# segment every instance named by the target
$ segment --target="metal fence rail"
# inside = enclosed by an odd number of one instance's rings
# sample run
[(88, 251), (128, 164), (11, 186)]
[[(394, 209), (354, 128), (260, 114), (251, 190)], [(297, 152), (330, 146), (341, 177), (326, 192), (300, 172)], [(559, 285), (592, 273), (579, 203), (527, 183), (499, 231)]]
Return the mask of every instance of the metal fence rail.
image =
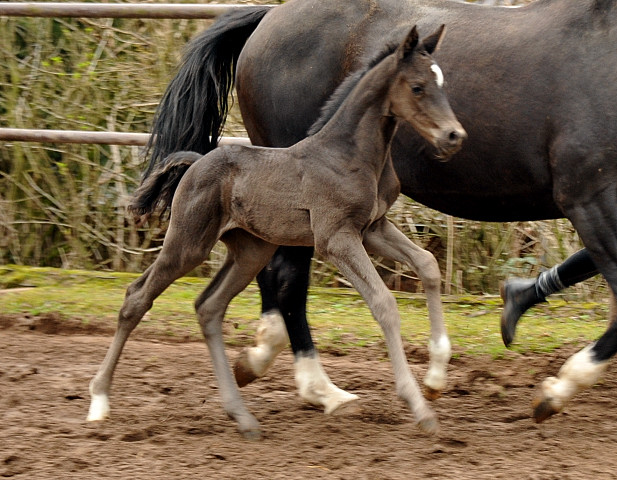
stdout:
[[(144, 133), (134, 133), (99, 131), (59, 130), (0, 128), (0, 140), (7, 141), (17, 141), (43, 143), (67, 143), (90, 144), (124, 145), (131, 146), (145, 146), (150, 137), (150, 134)], [(249, 139), (245, 137), (222, 137), (218, 140), (220, 145), (229, 144), (239, 144), (250, 145), (251, 143)]]
[[(211, 19), (228, 11), (248, 8), (252, 5), (210, 4), (146, 4), (126, 3), (106, 4), (70, 2), (66, 3), (51, 2), (47, 3), (35, 2), (0, 2), (0, 16), (39, 17), (121, 18), (178, 19)], [(146, 144), (150, 134), (142, 133), (135, 133), (84, 131), (42, 130), (6, 128), (0, 128), (0, 141), (17, 141), (47, 143), (72, 143), (95, 144), (132, 145), (142, 146)], [(250, 139), (243, 137), (221, 137), (219, 144), (243, 144), (250, 145)]]
[(68, 3), (52, 2), (48, 3), (34, 2), (0, 2), (0, 16), (47, 17), (115, 18), (188, 19), (210, 19), (231, 10), (250, 8), (250, 5), (204, 4), (133, 4), (129, 3), (105, 4), (72, 2)]

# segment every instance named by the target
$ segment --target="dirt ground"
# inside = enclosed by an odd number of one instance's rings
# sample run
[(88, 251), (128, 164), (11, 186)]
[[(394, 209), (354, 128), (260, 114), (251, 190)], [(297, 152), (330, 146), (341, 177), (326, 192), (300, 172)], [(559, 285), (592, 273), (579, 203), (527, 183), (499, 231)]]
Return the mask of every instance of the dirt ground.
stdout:
[[(88, 384), (110, 343), (110, 328), (77, 328), (77, 322), (58, 322), (55, 317), (25, 318), (0, 316), (0, 476), (17, 478), (228, 479), (411, 479), (416, 478), (471, 479), (489, 478), (544, 479), (616, 478), (617, 458), (613, 453), (617, 442), (617, 376), (611, 370), (601, 384), (579, 395), (567, 411), (538, 426), (529, 418), (530, 402), (536, 385), (548, 375), (555, 373), (574, 347), (551, 354), (508, 354), (504, 360), (463, 356), (452, 360), (449, 388), (434, 404), (442, 425), (438, 436), (426, 436), (416, 429), (411, 414), (395, 396), (389, 364), (378, 349), (357, 350), (346, 356), (321, 355), (325, 368), (335, 383), (361, 396), (362, 411), (345, 417), (329, 417), (302, 402), (295, 393), (291, 354), (285, 353), (275, 364), (268, 376), (242, 390), (246, 403), (262, 424), (265, 438), (258, 442), (244, 441), (222, 411), (205, 344), (171, 342), (138, 333), (129, 341), (114, 380), (111, 420), (93, 424), (85, 421), (89, 403)], [(423, 375), (426, 365), (426, 349), (409, 347), (408, 354), (415, 374)], [(229, 348), (231, 358), (239, 352)]]

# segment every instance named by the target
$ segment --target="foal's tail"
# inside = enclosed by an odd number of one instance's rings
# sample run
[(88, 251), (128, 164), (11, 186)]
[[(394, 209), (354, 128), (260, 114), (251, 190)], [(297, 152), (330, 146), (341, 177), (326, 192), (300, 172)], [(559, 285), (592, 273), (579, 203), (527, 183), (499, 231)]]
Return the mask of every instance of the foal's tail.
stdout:
[(147, 178), (157, 164), (174, 151), (189, 150), (204, 154), (216, 148), (229, 109), (228, 97), (235, 80), (235, 68), (238, 57), (246, 41), (266, 14), (271, 10), (272, 6), (257, 6), (234, 10), (218, 18), (214, 24), (191, 41), (186, 50), (178, 72), (169, 84), (157, 109), (149, 142), (146, 148), (146, 155), (150, 152), (151, 158), (143, 177)]
[(177, 187), (188, 168), (203, 156), (199, 153), (186, 151), (182, 151), (173, 153), (165, 158), (143, 182), (135, 192), (133, 200), (127, 209), (137, 218), (144, 220), (151, 216), (157, 208), (162, 212), (166, 211), (171, 204)]

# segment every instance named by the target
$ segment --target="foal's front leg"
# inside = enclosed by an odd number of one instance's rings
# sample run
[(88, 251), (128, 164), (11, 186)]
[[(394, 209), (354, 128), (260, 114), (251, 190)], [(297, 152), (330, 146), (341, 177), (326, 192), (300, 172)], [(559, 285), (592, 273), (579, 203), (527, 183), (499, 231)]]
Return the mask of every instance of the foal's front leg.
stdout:
[(438, 422), (435, 414), (426, 402), (407, 362), (400, 333), (400, 317), (394, 296), (388, 289), (374, 267), (362, 244), (359, 234), (347, 233), (339, 231), (322, 242), (320, 249), (328, 258), (349, 280), (366, 301), (373, 315), (383, 330), (394, 372), (397, 393), (400, 398), (407, 402), (415, 416), (418, 425), (424, 432), (435, 433), (438, 428)]
[(441, 277), (437, 261), (431, 253), (417, 246), (386, 218), (382, 219), (372, 225), (364, 235), (363, 243), (369, 253), (381, 256), (407, 265), (418, 275), (424, 288), (427, 300), (428, 313), (431, 329), (431, 337), (429, 341), (429, 350), (430, 358), (429, 367), (423, 382), (427, 389), (426, 394), (428, 398), (433, 399), (438, 398), (446, 386), (447, 368), (451, 355), (451, 344), (445, 327), (441, 297)]

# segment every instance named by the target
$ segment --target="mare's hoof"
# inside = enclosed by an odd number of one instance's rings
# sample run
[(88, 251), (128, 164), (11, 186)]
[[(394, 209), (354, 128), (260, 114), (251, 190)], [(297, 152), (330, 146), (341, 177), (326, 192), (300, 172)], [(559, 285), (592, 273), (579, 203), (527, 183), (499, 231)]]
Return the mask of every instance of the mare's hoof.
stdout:
[(532, 404), (533, 408), (533, 417), (536, 423), (541, 423), (549, 418), (554, 415), (561, 411), (554, 406), (549, 398), (544, 398), (541, 394), (537, 394), (539, 395), (534, 399)]
[(419, 420), (417, 424), (420, 430), (427, 434), (434, 435), (439, 431), (439, 422), (435, 416), (429, 416), (429, 417)]
[(434, 389), (425, 385), (424, 392), (424, 394), (425, 398), (431, 401), (434, 401), (440, 398), (442, 394), (441, 390)]
[(235, 378), (238, 386), (241, 388), (259, 378), (253, 371), (250, 365), (248, 357), (248, 350), (244, 349), (240, 354), (235, 363), (233, 369)]
[(520, 279), (514, 278), (500, 284), (500, 295), (503, 300), (504, 306), (501, 317), (501, 331), (503, 343), (507, 348), (513, 342), (517, 324), (520, 318), (527, 309), (544, 300), (537, 297), (534, 279)]
[(344, 402), (340, 404), (330, 411), (327, 412), (328, 415), (339, 416), (345, 416), (354, 415), (360, 413), (362, 409), (360, 402), (358, 397), (354, 395), (355, 398), (352, 398), (348, 401)]

